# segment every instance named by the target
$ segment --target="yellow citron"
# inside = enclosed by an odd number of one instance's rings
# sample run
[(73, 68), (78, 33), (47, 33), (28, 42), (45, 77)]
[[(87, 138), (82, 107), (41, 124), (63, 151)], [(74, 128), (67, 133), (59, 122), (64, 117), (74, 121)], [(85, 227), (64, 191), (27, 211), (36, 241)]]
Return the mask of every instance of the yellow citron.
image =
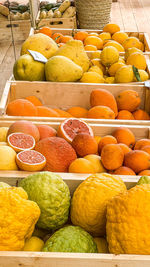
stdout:
[(138, 52), (142, 54), (144, 53), (139, 49), (135, 47), (133, 47), (128, 49), (127, 50), (125, 53), (125, 59), (126, 61), (128, 57), (132, 54), (136, 52)]
[(109, 67), (108, 72), (110, 76), (115, 76), (117, 70), (121, 67), (125, 65), (123, 62), (117, 62), (113, 64)]
[(99, 34), (99, 36), (103, 41), (106, 40), (110, 40), (111, 38), (111, 34), (108, 32), (103, 32)]
[(74, 193), (71, 204), (71, 220), (73, 224), (81, 227), (90, 233), (94, 236), (104, 236), (106, 228), (106, 210), (108, 201), (116, 195), (126, 190), (126, 186), (120, 177), (112, 175), (105, 173), (98, 174), (94, 174), (89, 177), (82, 182), (77, 188)]
[(40, 238), (33, 236), (25, 242), (25, 247), (24, 245), (23, 251), (35, 251), (40, 252), (42, 249), (44, 245), (44, 243)]
[(103, 32), (109, 32), (110, 34), (114, 34), (116, 32), (120, 31), (120, 29), (119, 25), (118, 25), (114, 23), (109, 23), (105, 25), (103, 29)]
[(106, 172), (106, 170), (103, 166), (101, 161), (101, 157), (97, 155), (93, 154), (91, 154), (84, 157), (84, 158), (90, 161), (94, 167), (95, 173), (102, 173)]
[(133, 73), (132, 66), (128, 65), (130, 66), (126, 66), (126, 65), (118, 69), (115, 75), (115, 82), (118, 83), (128, 83), (133, 82), (134, 75)]
[(97, 47), (94, 45), (85, 45), (84, 49), (87, 51), (97, 51)]
[(69, 168), (69, 172), (72, 173), (94, 173), (95, 171), (93, 164), (88, 160), (83, 158), (79, 158), (75, 160), (70, 164)]
[(115, 82), (115, 78), (113, 77), (106, 77), (105, 79), (105, 83), (112, 84), (116, 83)]
[(97, 50), (98, 51), (94, 51), (91, 55), (91, 59), (96, 59), (94, 58), (100, 59), (100, 57), (101, 51)]
[(130, 48), (135, 47), (139, 49), (140, 49), (141, 45), (141, 44), (138, 38), (134, 37), (128, 37), (122, 44), (125, 50), (129, 49)]
[(16, 163), (16, 153), (12, 148), (8, 146), (2, 146), (4, 145), (0, 146), (0, 170), (16, 170), (18, 169)]
[(124, 32), (120, 31), (119, 31), (115, 33), (114, 33), (112, 37), (112, 39), (116, 41), (121, 44), (128, 38), (128, 34)]
[(146, 60), (144, 55), (138, 52), (136, 52), (132, 54), (127, 58), (126, 64), (129, 65), (134, 65), (136, 68), (145, 70), (147, 65), (146, 64)]
[(10, 128), (6, 127), (0, 127), (0, 142), (6, 142), (8, 129)]
[(107, 239), (109, 246), (109, 252), (115, 254), (137, 254), (150, 255), (150, 231), (149, 233), (150, 225), (150, 212), (149, 214), (150, 206), (150, 184), (141, 184), (143, 185), (138, 185), (123, 193), (116, 196), (109, 201), (107, 205), (107, 227), (106, 231), (107, 235)]
[(89, 67), (91, 68), (87, 71), (90, 72), (88, 71), (92, 72), (96, 72), (102, 76), (103, 76), (103, 72), (102, 71), (99, 67), (95, 65), (96, 66)]
[(101, 137), (99, 136), (94, 136), (94, 137), (98, 144), (99, 144), (99, 143), (101, 139)]
[(108, 66), (112, 65), (113, 63), (118, 62), (119, 58), (119, 53), (117, 49), (115, 47), (111, 46), (108, 46), (106, 47), (102, 50), (100, 58), (103, 65)]
[(92, 71), (90, 72), (85, 72), (80, 80), (80, 82), (85, 83), (104, 83), (105, 81), (105, 80), (101, 75), (96, 72), (92, 72)]
[(103, 72), (104, 74), (106, 72), (106, 68), (105, 67), (102, 63), (100, 59), (96, 58), (91, 60), (92, 65), (95, 65), (99, 67)]
[(125, 51), (123, 46), (119, 43), (113, 40), (109, 41), (104, 45), (104, 47), (111, 46), (115, 47), (119, 52), (124, 52)]
[(97, 47), (97, 49), (102, 49), (103, 45), (103, 43), (102, 39), (96, 36), (88, 36), (84, 41), (84, 45), (93, 45)]
[(108, 246), (108, 244), (105, 238), (95, 237), (94, 240), (97, 246), (98, 252), (99, 253), (109, 253)]
[[(148, 73), (144, 70), (138, 69), (139, 74), (142, 82), (143, 82), (149, 79), (149, 77)], [(134, 74), (134, 81), (137, 82), (137, 80)]]

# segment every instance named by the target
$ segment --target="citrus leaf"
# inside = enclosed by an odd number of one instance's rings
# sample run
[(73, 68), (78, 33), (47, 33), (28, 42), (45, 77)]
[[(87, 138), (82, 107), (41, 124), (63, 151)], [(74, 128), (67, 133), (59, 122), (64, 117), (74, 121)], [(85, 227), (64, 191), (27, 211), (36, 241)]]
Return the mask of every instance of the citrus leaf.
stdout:
[(141, 80), (139, 72), (137, 68), (133, 65), (132, 67), (134, 75), (139, 83), (140, 82), (143, 80)]

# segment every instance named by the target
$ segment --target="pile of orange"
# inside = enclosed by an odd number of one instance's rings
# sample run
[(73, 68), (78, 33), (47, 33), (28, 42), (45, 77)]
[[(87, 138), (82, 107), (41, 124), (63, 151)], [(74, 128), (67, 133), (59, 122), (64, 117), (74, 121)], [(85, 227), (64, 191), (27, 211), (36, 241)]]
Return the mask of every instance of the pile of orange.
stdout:
[(73, 117), (77, 118), (100, 119), (108, 119), (131, 120), (149, 120), (149, 114), (145, 111), (139, 108), (141, 101), (139, 95), (136, 91), (132, 90), (125, 90), (119, 93), (115, 98), (112, 93), (107, 90), (103, 89), (94, 89), (90, 95), (90, 104), (91, 108), (87, 109), (83, 107), (75, 106), (70, 108), (66, 110), (62, 110), (58, 108), (53, 109), (45, 106), (42, 103), (37, 97), (33, 96), (26, 97), (25, 99), (17, 99), (9, 103), (6, 110), (6, 114), (10, 116), (26, 116), (51, 117), (66, 118)]

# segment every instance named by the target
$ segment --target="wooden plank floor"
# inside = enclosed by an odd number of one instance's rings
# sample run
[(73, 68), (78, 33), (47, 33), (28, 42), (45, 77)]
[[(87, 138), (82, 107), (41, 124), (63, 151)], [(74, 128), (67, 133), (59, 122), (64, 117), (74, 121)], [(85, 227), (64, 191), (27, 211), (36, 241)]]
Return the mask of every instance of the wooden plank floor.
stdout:
[[(120, 25), (121, 30), (132, 31), (141, 31), (148, 32), (150, 38), (150, 0), (118, 0), (117, 2), (113, 2), (112, 5), (111, 17), (111, 21)], [(11, 41), (4, 44), (0, 44), (0, 98), (7, 79), (8, 80), (12, 73), (13, 66), (15, 61), (14, 50)], [(20, 49), (22, 42), (16, 42), (15, 47), (16, 58), (17, 56), (18, 58), (20, 51)]]

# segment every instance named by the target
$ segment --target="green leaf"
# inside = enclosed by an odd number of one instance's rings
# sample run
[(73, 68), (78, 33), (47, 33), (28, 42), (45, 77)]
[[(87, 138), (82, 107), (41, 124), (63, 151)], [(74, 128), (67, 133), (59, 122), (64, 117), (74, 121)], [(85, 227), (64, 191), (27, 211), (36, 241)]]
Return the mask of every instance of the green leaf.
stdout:
[(137, 68), (133, 65), (132, 67), (134, 75), (139, 83), (140, 82), (143, 80), (141, 80), (139, 72)]

